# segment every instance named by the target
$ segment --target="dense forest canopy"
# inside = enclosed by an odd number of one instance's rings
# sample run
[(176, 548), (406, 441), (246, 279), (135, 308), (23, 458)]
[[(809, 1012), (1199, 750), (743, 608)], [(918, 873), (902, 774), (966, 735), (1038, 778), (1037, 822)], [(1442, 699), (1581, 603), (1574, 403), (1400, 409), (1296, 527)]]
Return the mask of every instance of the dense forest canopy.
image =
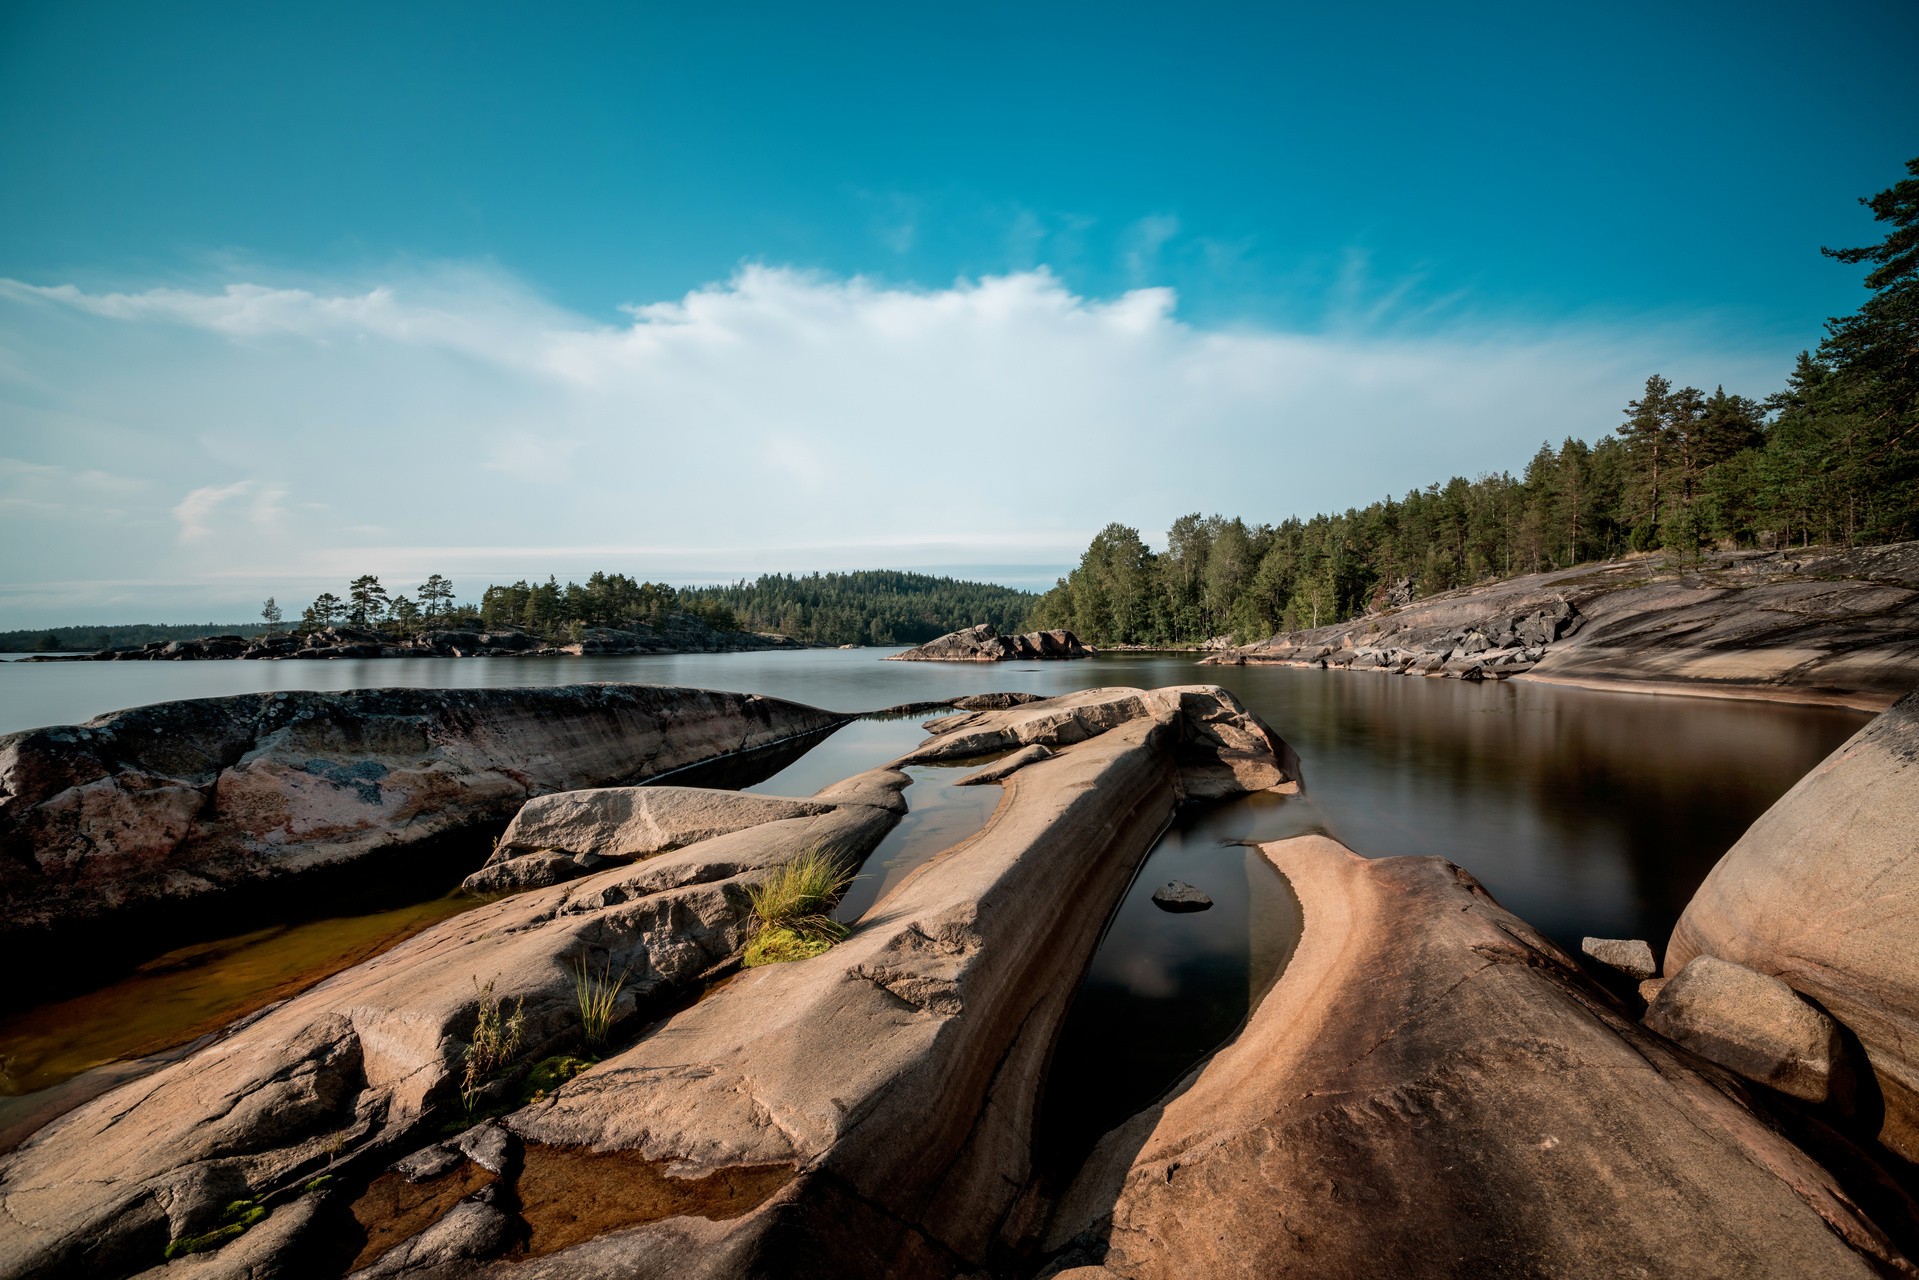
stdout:
[(1068, 627), (1091, 643), (1190, 643), (1226, 633), (1241, 641), (1337, 621), (1410, 594), (1426, 595), (1484, 579), (1564, 567), (1635, 551), (1658, 550), (1684, 561), (1707, 547), (1877, 543), (1919, 538), (1919, 158), (1899, 184), (1863, 201), (1891, 230), (1877, 246), (1824, 251), (1838, 261), (1873, 265), (1864, 282), (1872, 295), (1856, 314), (1830, 319), (1819, 351), (1802, 353), (1781, 390), (1761, 401), (1673, 385), (1655, 374), (1613, 433), (1590, 445), (1574, 438), (1544, 443), (1522, 471), (1451, 480), (1338, 514), (1251, 525), (1238, 518), (1187, 516), (1173, 523), (1161, 554), (1150, 551), (1134, 528), (1112, 523), (1094, 538), (1075, 570), (1042, 598), (1031, 624)]

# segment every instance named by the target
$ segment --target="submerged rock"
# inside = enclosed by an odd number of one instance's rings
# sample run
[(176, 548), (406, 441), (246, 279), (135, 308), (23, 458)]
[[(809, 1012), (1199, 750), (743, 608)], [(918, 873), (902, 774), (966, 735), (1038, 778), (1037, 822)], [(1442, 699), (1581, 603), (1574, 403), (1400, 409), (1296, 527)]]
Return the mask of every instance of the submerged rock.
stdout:
[(1914, 1269), (1828, 1172), (1756, 1113), (1736, 1082), (1706, 1074), (1629, 1019), (1550, 942), (1494, 903), (1465, 872), (1438, 858), (1361, 859), (1325, 837), (1309, 836), (1262, 846), (1299, 895), (1306, 926), (1295, 956), (1236, 1037), (1158, 1103), (1104, 1137), (1040, 1234), (1047, 1254), (1061, 1264), (1092, 1263), (1119, 1277), (1296, 1276), (1327, 1280), (1426, 1275), (1564, 1277), (1627, 1275), (1776, 1277), (1910, 1275)]
[(1213, 899), (1192, 885), (1178, 880), (1167, 883), (1154, 891), (1152, 901), (1163, 910), (1178, 913), (1201, 911), (1208, 909), (1213, 905)]
[(941, 637), (887, 658), (891, 661), (928, 661), (993, 662), (1015, 660), (1073, 659), (1087, 657), (1090, 653), (1072, 632), (1062, 630), (1033, 632), (1020, 635), (1002, 636), (989, 624), (983, 623)]
[(1919, 1160), (1919, 694), (1909, 695), (1837, 749), (1763, 814), (1711, 871), (1682, 914), (1666, 952), (1666, 973), (1675, 973), (1703, 954), (1775, 976), (1817, 1004), (1859, 1038), (1884, 1106), (1881, 1141), (1909, 1160)]
[(82, 725), (25, 731), (0, 738), (0, 930), (19, 931), (106, 920), (133, 910), (212, 900), (227, 892), (374, 856), (397, 856), (432, 839), (511, 816), (528, 798), (544, 793), (626, 782), (843, 723), (842, 716), (766, 697), (658, 686), (582, 685), (557, 687), (454, 690), (405, 689), (257, 694), (163, 703), (99, 717)]
[(1835, 1073), (1843, 1060), (1839, 1028), (1831, 1018), (1804, 1002), (1781, 980), (1710, 956), (1698, 956), (1661, 987), (1646, 1014), (1645, 1025), (1707, 1059), (1753, 1081), (1810, 1102), (1823, 1103), (1833, 1098)]

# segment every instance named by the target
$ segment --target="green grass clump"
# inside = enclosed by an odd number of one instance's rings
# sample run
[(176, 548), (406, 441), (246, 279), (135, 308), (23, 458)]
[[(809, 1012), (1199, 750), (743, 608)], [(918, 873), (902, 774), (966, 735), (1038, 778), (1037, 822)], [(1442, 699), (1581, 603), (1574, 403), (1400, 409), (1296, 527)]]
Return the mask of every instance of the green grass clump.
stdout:
[(747, 967), (806, 959), (823, 953), (851, 932), (828, 914), (853, 877), (834, 855), (814, 847), (770, 871), (765, 878), (747, 889), (753, 913), (743, 964)]
[(200, 1235), (182, 1237), (168, 1244), (164, 1252), (166, 1260), (217, 1249), (268, 1216), (268, 1211), (254, 1200), (241, 1200), (230, 1203), (225, 1210), (223, 1225)]
[(523, 999), (517, 1002), (511, 1016), (505, 1013), (502, 1001), (494, 996), (494, 982), (490, 979), (479, 991), (479, 1005), (475, 1028), (465, 1054), (465, 1068), (461, 1089), (462, 1103), (470, 1117), (485, 1087), (508, 1066), (518, 1054), (524, 1037)]
[(617, 976), (612, 973), (609, 953), (602, 971), (594, 975), (584, 957), (570, 966), (575, 979), (577, 1003), (587, 1044), (595, 1048), (604, 1046), (620, 992), (626, 980), (627, 971), (624, 967)]

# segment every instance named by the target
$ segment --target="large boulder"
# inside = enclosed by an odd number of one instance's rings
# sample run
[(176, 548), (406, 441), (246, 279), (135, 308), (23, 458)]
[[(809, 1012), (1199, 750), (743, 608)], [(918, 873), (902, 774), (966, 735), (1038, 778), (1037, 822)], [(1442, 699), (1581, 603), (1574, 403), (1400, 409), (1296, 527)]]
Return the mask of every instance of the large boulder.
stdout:
[(1644, 1020), (1647, 1027), (1743, 1077), (1815, 1104), (1834, 1100), (1835, 1075), (1844, 1063), (1840, 1029), (1829, 1016), (1807, 1004), (1779, 979), (1704, 954), (1695, 958), (1659, 988)]
[(1360, 859), (1326, 837), (1307, 836), (1262, 847), (1298, 893), (1306, 926), (1296, 954), (1236, 1038), (1155, 1105), (1104, 1137), (1065, 1195), (1041, 1239), (1057, 1265), (1099, 1265), (1117, 1277), (1295, 1276), (1326, 1280), (1396, 1276), (1586, 1277), (1608, 1275), (1777, 1277), (1911, 1275), (1913, 1268), (1824, 1168), (1780, 1136), (1731, 1078), (1707, 1074), (1628, 1018), (1554, 945), (1499, 906), (1462, 870), (1440, 859)]
[(1039, 631), (1017, 635), (1000, 635), (991, 624), (982, 623), (946, 635), (887, 658), (893, 661), (995, 662), (1019, 659), (1036, 660), (1084, 658), (1092, 655), (1072, 632), (1063, 630)]
[[(0, 1162), (0, 1276), (127, 1276), (157, 1263), (168, 1245), (218, 1229), (228, 1205), (251, 1200), (273, 1208), (257, 1231), (279, 1228), (284, 1214), (305, 1212), (317, 1176), (350, 1181), (459, 1114), (461, 1074), (484, 991), (524, 1018), (523, 1062), (580, 1046), (583, 1032), (575, 974), (620, 975), (614, 1025), (669, 1007), (740, 956), (752, 912), (747, 889), (769, 869), (813, 850), (857, 866), (895, 823), (904, 774), (882, 769), (836, 787), (832, 808), (813, 816), (774, 819), (574, 882), (478, 906), (243, 1023), (187, 1057), (107, 1092), (44, 1127)], [(335, 1259), (347, 1230), (336, 1220), (325, 1220), (284, 1248), (276, 1262), (298, 1274), (342, 1274), (352, 1249)], [(507, 1077), (482, 1083), (481, 1104), (500, 1101)], [(420, 1258), (445, 1256), (432, 1240), (414, 1247)]]
[(1881, 1141), (1908, 1159), (1919, 1159), (1919, 694), (1909, 694), (1836, 750), (1763, 814), (1712, 870), (1682, 914), (1667, 949), (1665, 971), (1674, 975), (1700, 955), (1714, 956), (1778, 978), (1816, 1003), (1859, 1038), (1885, 1109)]
[(336, 693), (282, 692), (163, 703), (102, 716), (83, 724), (0, 736), (0, 930), (18, 933), (108, 919), (141, 908), (167, 908), (369, 857), (394, 856), (452, 833), (509, 818), (527, 799), (544, 793), (628, 782), (842, 724), (846, 717), (759, 695), (639, 684), (455, 690), (391, 689)]

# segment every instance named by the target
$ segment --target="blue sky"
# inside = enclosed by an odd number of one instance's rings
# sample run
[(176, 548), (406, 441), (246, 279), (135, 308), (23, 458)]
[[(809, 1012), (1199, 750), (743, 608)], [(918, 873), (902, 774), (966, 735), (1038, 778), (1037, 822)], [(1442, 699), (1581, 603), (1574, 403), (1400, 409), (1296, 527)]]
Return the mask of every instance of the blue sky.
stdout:
[(1829, 315), (1857, 305), (1857, 273), (1819, 258), (1817, 246), (1877, 238), (1855, 198), (1890, 184), (1919, 145), (1919, 8), (1889, 0), (1824, 6), (1371, 6), (5, 5), (0, 17), (0, 626), (249, 612), (260, 593), (297, 597), (358, 566), (398, 579), (442, 567), (460, 580), (608, 567), (676, 580), (860, 565), (933, 566), (1043, 583), (1109, 518), (1158, 534), (1181, 511), (1219, 509), (1265, 520), (1363, 501), (1448, 475), (1519, 466), (1541, 438), (1603, 433), (1648, 372), (1763, 395)]

